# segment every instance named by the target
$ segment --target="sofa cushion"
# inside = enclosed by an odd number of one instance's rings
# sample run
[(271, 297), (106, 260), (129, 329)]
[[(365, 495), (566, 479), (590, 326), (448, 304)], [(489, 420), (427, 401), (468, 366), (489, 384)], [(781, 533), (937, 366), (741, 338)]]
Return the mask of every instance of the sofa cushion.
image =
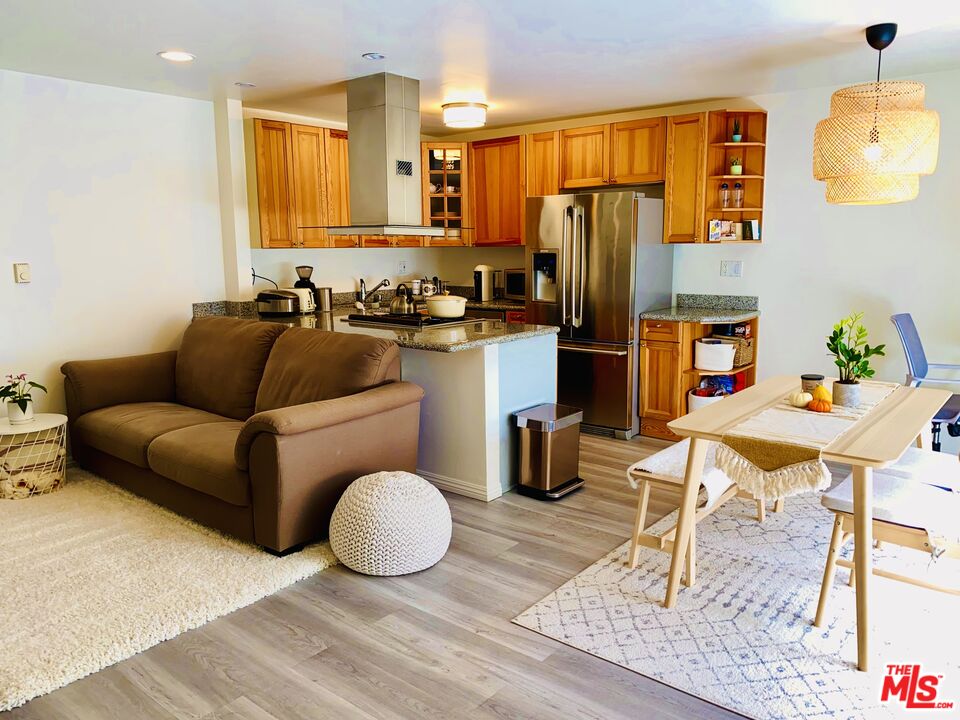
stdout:
[(148, 468), (147, 448), (154, 439), (170, 431), (202, 424), (228, 420), (221, 416), (178, 404), (165, 402), (144, 402), (116, 405), (88, 412), (78, 418), (71, 429), (75, 440), (143, 468)]
[(230, 421), (205, 424), (173, 431), (160, 436), (151, 443), (148, 450), (149, 467), (158, 474), (180, 484), (237, 506), (248, 506), (250, 502), (250, 482), (248, 474), (238, 469), (234, 460), (234, 446), (243, 423)]
[(256, 402), (257, 412), (350, 395), (400, 378), (399, 347), (392, 341), (366, 335), (321, 331), (305, 328), (293, 328), (284, 333), (274, 346), (264, 372)]
[(222, 317), (204, 317), (195, 319), (187, 329), (177, 356), (176, 369), (176, 398), (179, 403), (237, 420), (244, 420), (253, 414), (258, 389), (266, 362), (275, 341), (286, 328), (281, 324)]

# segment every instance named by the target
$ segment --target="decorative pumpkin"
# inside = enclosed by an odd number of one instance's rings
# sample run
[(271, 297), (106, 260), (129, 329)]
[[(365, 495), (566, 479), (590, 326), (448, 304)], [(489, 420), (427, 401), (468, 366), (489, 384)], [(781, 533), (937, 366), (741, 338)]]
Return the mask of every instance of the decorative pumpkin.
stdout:
[(823, 400), (828, 401), (832, 403), (832, 394), (826, 387), (822, 385), (818, 385), (814, 390), (812, 394), (814, 400)]
[(832, 404), (831, 400), (814, 398), (807, 406), (807, 409), (815, 412), (828, 413), (832, 411)]
[(801, 391), (791, 393), (788, 397), (788, 401), (793, 407), (804, 408), (814, 399), (812, 394)]

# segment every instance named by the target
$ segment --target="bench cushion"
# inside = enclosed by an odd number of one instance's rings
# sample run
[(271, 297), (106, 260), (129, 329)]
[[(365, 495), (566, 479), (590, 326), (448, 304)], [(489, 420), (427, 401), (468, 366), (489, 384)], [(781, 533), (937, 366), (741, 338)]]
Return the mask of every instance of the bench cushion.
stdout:
[(238, 469), (234, 460), (234, 447), (243, 423), (236, 421), (203, 424), (166, 433), (152, 442), (148, 450), (149, 467), (155, 472), (175, 482), (234, 505), (245, 506), (250, 505), (250, 481), (247, 473)]
[[(956, 525), (960, 516), (960, 494), (913, 478), (906, 478), (875, 471), (873, 475), (873, 509), (874, 519), (898, 525), (932, 531)], [(853, 514), (853, 482), (852, 474), (821, 496), (821, 503), (831, 511)]]
[(223, 421), (227, 418), (201, 410), (174, 403), (164, 402), (142, 402), (116, 405), (88, 412), (78, 418), (71, 431), (77, 441), (142, 468), (148, 468), (147, 448), (154, 439), (171, 431), (202, 424)]
[(957, 456), (951, 453), (937, 452), (915, 448), (909, 448), (895, 464), (882, 470), (884, 474), (907, 478), (915, 477), (926, 483), (940, 486), (960, 491), (960, 461)]
[(176, 362), (176, 398), (179, 403), (237, 420), (245, 420), (252, 415), (263, 371), (276, 339), (283, 333), (286, 327), (277, 323), (261, 322), (223, 317), (202, 317), (194, 320), (186, 329)]

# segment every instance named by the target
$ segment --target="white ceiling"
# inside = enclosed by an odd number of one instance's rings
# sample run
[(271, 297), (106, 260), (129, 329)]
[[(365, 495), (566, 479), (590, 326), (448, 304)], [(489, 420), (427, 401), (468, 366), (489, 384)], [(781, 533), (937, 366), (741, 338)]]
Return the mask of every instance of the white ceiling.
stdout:
[[(890, 77), (960, 66), (960, 2), (945, 0), (609, 0), (589, 3), (584, 0), (162, 0), (6, 0), (0, 4), (0, 68), (200, 98), (242, 97), (245, 105), (334, 120), (345, 120), (344, 80), (384, 70), (420, 79), (424, 132), (440, 131), (439, 105), (445, 101), (486, 98), (491, 106), (487, 124), (496, 126), (596, 112), (871, 80), (877, 58), (863, 40), (862, 27), (877, 22), (900, 22), (900, 36), (884, 57), (884, 75)], [(196, 53), (198, 60), (188, 65), (174, 65), (158, 59), (154, 53), (171, 47)], [(373, 63), (359, 57), (368, 50), (385, 53), (387, 60)], [(257, 83), (256, 89), (236, 89), (236, 80)]]

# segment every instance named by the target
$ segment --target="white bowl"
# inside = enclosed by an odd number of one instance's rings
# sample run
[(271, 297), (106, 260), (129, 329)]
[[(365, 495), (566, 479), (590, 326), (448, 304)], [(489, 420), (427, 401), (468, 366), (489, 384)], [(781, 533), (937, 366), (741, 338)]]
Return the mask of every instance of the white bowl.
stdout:
[(431, 317), (442, 318), (458, 318), (464, 316), (465, 310), (466, 298), (461, 296), (447, 295), (434, 295), (426, 298), (427, 309)]

